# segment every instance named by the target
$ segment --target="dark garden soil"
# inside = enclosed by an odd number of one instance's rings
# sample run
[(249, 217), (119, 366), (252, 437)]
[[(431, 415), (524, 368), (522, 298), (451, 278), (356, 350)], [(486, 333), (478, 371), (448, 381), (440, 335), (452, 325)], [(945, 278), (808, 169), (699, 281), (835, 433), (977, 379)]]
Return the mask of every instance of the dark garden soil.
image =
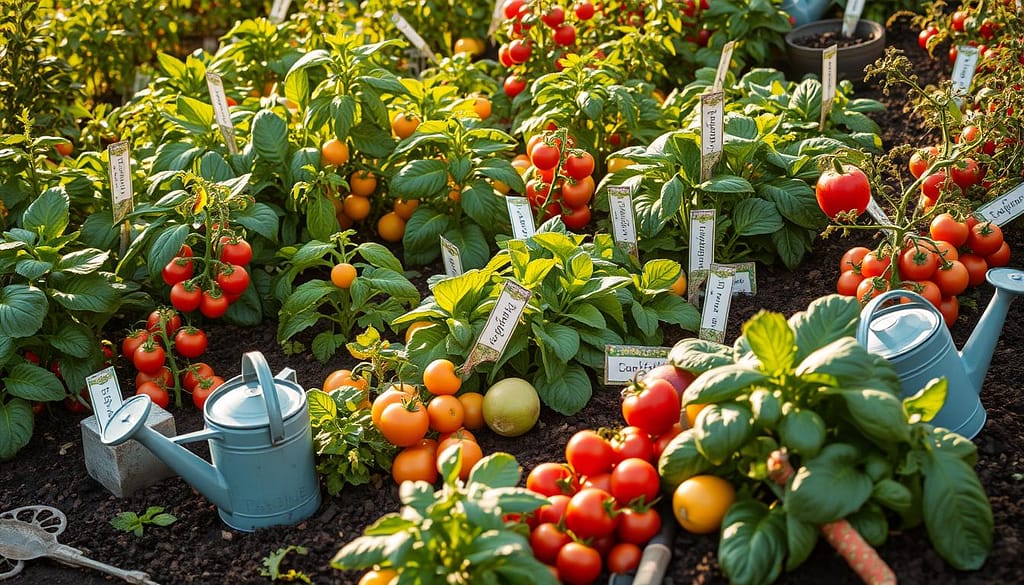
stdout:
[[(0, 465), (0, 510), (41, 503), (62, 509), (70, 522), (60, 541), (83, 550), (93, 558), (128, 569), (146, 571), (161, 584), (267, 583), (269, 579), (259, 574), (263, 558), (284, 546), (299, 545), (309, 548), (306, 556), (289, 555), (289, 565), (307, 574), (315, 584), (355, 583), (359, 576), (330, 569), (329, 562), (334, 553), (380, 515), (398, 509), (397, 488), (387, 475), (368, 485), (346, 489), (336, 498), (327, 497), (318, 513), (296, 526), (266, 529), (249, 534), (231, 530), (220, 522), (215, 507), (178, 477), (167, 480), (120, 500), (85, 474), (78, 417), (59, 408), (39, 418), (32, 442), (12, 461)], [(1024, 347), (1024, 299), (1012, 305), (980, 396), (988, 412), (988, 422), (975, 440), (980, 454), (977, 470), (991, 502), (995, 520), (995, 542), (987, 563), (977, 572), (959, 572), (949, 567), (931, 548), (924, 528), (893, 534), (879, 551), (903, 584), (1018, 584), (1024, 582), (1024, 407), (1020, 372)], [(846, 248), (868, 242), (864, 239), (835, 237), (815, 243), (815, 251), (802, 267), (792, 272), (776, 266), (758, 266), (757, 296), (734, 298), (727, 341), (735, 340), (741, 324), (763, 308), (789, 315), (804, 308), (815, 298), (833, 291), (839, 257)], [(522, 438), (506, 439), (482, 430), (478, 436), (485, 453), (504, 450), (515, 455), (526, 473), (540, 462), (564, 460), (564, 444), (575, 430), (622, 425), (617, 388), (599, 389), (584, 411), (567, 418), (545, 410), (537, 427)], [(328, 372), (348, 364), (337, 362), (323, 365), (306, 355), (287, 356), (275, 343), (275, 323), (249, 329), (218, 325), (209, 328), (213, 348), (206, 358), (225, 378), (238, 374), (242, 351), (260, 350), (275, 372), (286, 366), (295, 369), (302, 387), (318, 387)], [(726, 584), (715, 559), (717, 537), (680, 534), (674, 540), (674, 555), (668, 577), (673, 584)], [(859, 581), (829, 546), (821, 543), (808, 561), (794, 573), (782, 576), (780, 584), (853, 584)], [(891, 109), (880, 117), (886, 145), (928, 143), (913, 117), (902, 111), (904, 96), (884, 96), (874, 87), (857, 94), (883, 99)], [(85, 585), (108, 582), (94, 570), (68, 568), (48, 560), (33, 560), (11, 584)], [(120, 511), (143, 512), (149, 506), (163, 506), (178, 519), (169, 527), (147, 529), (141, 538), (111, 528), (109, 521)], [(934, 81), (948, 64), (930, 60), (916, 47), (916, 34), (900, 23), (888, 30), (889, 42), (904, 48), (919, 67), (921, 79)], [(951, 331), (958, 347), (964, 344), (992, 293), (987, 284), (962, 297), (961, 317)], [(202, 428), (201, 414), (190, 407), (173, 411), (179, 434)], [(1019, 222), (1005, 231), (1019, 266), (1024, 248), (1024, 230)]]
[(797, 37), (792, 39), (793, 44), (803, 47), (823, 49), (835, 45), (839, 48), (843, 48), (857, 46), (871, 41), (876, 39), (877, 35), (853, 35), (849, 37), (843, 35), (841, 31), (837, 30)]

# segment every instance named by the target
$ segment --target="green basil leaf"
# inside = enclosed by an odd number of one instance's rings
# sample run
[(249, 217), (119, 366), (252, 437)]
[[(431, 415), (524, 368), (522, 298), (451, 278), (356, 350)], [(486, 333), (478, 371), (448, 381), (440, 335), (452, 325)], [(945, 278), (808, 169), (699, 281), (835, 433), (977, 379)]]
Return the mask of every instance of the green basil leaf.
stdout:
[(816, 350), (802, 360), (796, 368), (795, 373), (802, 378), (830, 386), (849, 387), (857, 387), (865, 380), (865, 364), (871, 363), (868, 352), (852, 337), (845, 337), (834, 341)]
[(860, 313), (860, 304), (852, 297), (830, 294), (812, 301), (806, 310), (795, 314), (789, 318), (790, 325), (795, 333), (798, 350), (795, 361), (799, 363), (812, 352), (841, 338), (855, 335)]
[(701, 373), (719, 367), (734, 364), (733, 349), (720, 343), (694, 338), (688, 338), (677, 343), (669, 353), (668, 361), (677, 367), (696, 373)]
[(862, 537), (867, 543), (874, 547), (882, 546), (886, 541), (888, 534), (888, 522), (882, 508), (873, 502), (869, 501), (859, 510), (848, 516), (847, 519), (852, 526)]
[(693, 476), (703, 473), (712, 467), (711, 463), (703, 456), (697, 446), (694, 429), (686, 429), (671, 440), (662, 452), (658, 462), (658, 470), (661, 481), (662, 491), (667, 494), (671, 494), (679, 484)]
[(695, 421), (695, 438), (698, 450), (714, 465), (721, 465), (730, 459), (747, 441), (753, 433), (752, 413), (746, 406), (736, 403), (727, 402), (719, 404), (711, 404), (702, 410)]
[(718, 559), (723, 572), (733, 585), (767, 585), (775, 581), (781, 572), (787, 544), (785, 520), (780, 508), (771, 511), (764, 503), (748, 499), (735, 501), (723, 520), (718, 552)]
[(517, 485), (521, 477), (521, 469), (513, 456), (507, 453), (498, 452), (484, 457), (474, 466), (470, 473), (467, 485), (477, 485), (487, 488), (510, 488)]
[(908, 488), (899, 482), (888, 478), (876, 482), (872, 490), (872, 499), (884, 506), (898, 512), (903, 513), (907, 512), (913, 504), (913, 494)]
[(733, 399), (749, 391), (750, 387), (762, 384), (767, 381), (767, 375), (744, 364), (729, 364), (709, 370), (699, 375), (687, 388), (683, 396), (683, 404), (702, 404), (720, 402)]
[(931, 379), (921, 390), (903, 400), (903, 407), (911, 423), (920, 421), (925, 422), (931, 421), (938, 413), (945, 404), (948, 388), (948, 382), (946, 377)]
[(977, 475), (971, 467), (955, 454), (938, 449), (932, 449), (926, 453), (925, 462), (922, 509), (925, 523), (931, 542), (937, 552), (949, 563), (958, 570), (976, 570), (982, 566), (992, 546), (994, 529), (992, 510), (987, 497)]
[(907, 422), (901, 401), (898, 396), (889, 391), (866, 388), (859, 390), (845, 390), (839, 393), (845, 403), (849, 413), (848, 420), (868, 438), (887, 451), (898, 443), (907, 443), (910, 439), (910, 428)]
[(593, 391), (590, 379), (585, 370), (578, 363), (570, 363), (562, 374), (554, 377), (548, 377), (546, 370), (540, 370), (532, 382), (544, 404), (556, 412), (568, 416), (576, 414), (589, 402)]
[(782, 314), (762, 310), (744, 324), (742, 328), (743, 336), (746, 340), (751, 350), (761, 363), (761, 370), (771, 375), (792, 370), (797, 349), (795, 341), (795, 336), (785, 318)]
[(873, 486), (869, 477), (857, 469), (860, 455), (854, 446), (843, 443), (833, 443), (825, 446), (817, 456), (806, 461), (787, 486), (784, 501), (785, 510), (802, 520), (815, 524), (823, 524), (841, 519), (859, 509), (871, 495)]
[(791, 514), (786, 514), (786, 533), (788, 553), (786, 557), (785, 571), (792, 571), (804, 563), (813, 551), (818, 539), (818, 531), (815, 525), (801, 520)]

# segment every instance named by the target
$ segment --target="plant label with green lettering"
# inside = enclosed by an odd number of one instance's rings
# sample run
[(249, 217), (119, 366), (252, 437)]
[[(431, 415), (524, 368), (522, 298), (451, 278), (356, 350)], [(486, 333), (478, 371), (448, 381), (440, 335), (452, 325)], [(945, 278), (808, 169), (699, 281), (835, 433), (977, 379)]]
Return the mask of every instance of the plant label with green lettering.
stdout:
[(123, 403), (123, 399), (114, 367), (110, 366), (85, 378), (87, 388), (100, 433), (102, 433), (113, 414)]
[(736, 272), (733, 266), (718, 264), (714, 264), (709, 273), (701, 319), (699, 338), (720, 343), (724, 342), (731, 302), (733, 281)]
[(109, 145), (107, 149), (108, 155), (108, 173), (110, 181), (113, 212), (113, 221), (115, 225), (125, 220), (126, 216), (133, 210), (133, 189), (131, 169), (130, 146), (129, 141), (121, 141)]
[(605, 346), (605, 362), (604, 385), (616, 385), (628, 383), (639, 378), (656, 367), (667, 363), (671, 348), (631, 345), (614, 345), (610, 344)]
[(833, 45), (824, 49), (822, 53), (822, 93), (821, 114), (819, 122), (819, 128), (824, 129), (825, 123), (831, 111), (834, 100), (836, 96), (837, 78), (837, 63), (838, 45)]

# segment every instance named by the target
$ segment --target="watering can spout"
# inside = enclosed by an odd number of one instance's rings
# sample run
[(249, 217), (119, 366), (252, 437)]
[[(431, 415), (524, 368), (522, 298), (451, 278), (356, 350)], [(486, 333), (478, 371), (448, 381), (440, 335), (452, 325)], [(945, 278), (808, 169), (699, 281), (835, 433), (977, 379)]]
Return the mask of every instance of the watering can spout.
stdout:
[(136, 439), (185, 480), (219, 508), (230, 512), (232, 507), (228, 485), (224, 477), (214, 466), (182, 446), (180, 444), (205, 439), (216, 439), (221, 434), (217, 431), (204, 430), (170, 439), (144, 424), (152, 403), (148, 396), (138, 395), (129, 399), (116, 411), (108, 424), (104, 429), (101, 438), (102, 442), (109, 445), (116, 445), (131, 439)]
[(1014, 297), (1024, 293), (1024, 271), (1008, 268), (995, 268), (988, 271), (986, 280), (995, 287), (995, 293), (973, 332), (960, 353), (965, 372), (971, 388), (979, 394), (992, 358), (1008, 312), (1010, 303)]

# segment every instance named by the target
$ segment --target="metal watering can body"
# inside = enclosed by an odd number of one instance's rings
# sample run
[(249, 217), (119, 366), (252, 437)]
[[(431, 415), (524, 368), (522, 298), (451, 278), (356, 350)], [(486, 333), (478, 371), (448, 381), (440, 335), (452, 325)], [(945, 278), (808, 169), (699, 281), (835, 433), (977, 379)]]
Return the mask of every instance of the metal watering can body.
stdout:
[[(957, 351), (940, 312), (922, 296), (908, 290), (890, 290), (871, 300), (862, 310), (857, 335), (858, 342), (871, 352), (886, 358), (895, 368), (901, 382), (904, 397), (915, 394), (934, 378), (945, 377), (948, 383), (946, 400), (942, 408), (931, 422), (936, 426), (947, 428), (967, 438), (975, 437), (985, 423), (986, 414), (978, 397), (1012, 299), (1017, 295), (1024, 294), (1024, 271), (1007, 268), (995, 268), (988, 271), (986, 278), (997, 290), (961, 353)], [(910, 303), (886, 306), (890, 301), (906, 298)]]
[[(248, 352), (242, 358), (242, 374), (227, 381), (209, 396), (204, 407), (205, 429), (170, 439), (144, 425), (151, 403), (147, 396), (136, 396), (126, 401), (113, 415), (101, 437), (103, 443), (115, 445), (132, 438), (137, 439), (217, 506), (222, 520), (232, 528), (247, 531), (270, 526), (295, 524), (311, 515), (319, 508), (321, 499), (315, 465), (309, 414), (304, 391), (294, 380), (294, 372), (287, 368), (274, 378), (261, 352)], [(209, 441), (212, 465), (180, 445), (205, 439)]]

